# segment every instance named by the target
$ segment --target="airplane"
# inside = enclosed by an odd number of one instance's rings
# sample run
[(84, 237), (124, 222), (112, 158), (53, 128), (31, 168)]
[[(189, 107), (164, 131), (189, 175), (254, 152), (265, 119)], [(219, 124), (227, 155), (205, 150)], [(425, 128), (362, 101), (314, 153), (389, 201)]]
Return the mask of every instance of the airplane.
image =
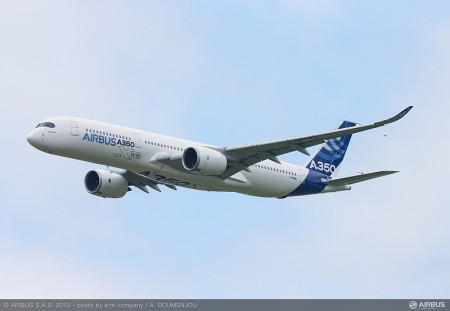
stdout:
[[(53, 117), (42, 121), (27, 135), (27, 141), (38, 150), (51, 154), (80, 160), (107, 166), (108, 169), (92, 169), (85, 175), (84, 184), (86, 191), (93, 195), (105, 198), (121, 198), (133, 187), (149, 193), (148, 187), (159, 192), (162, 185), (174, 190), (181, 187), (199, 190), (233, 192), (254, 196), (280, 199), (289, 197), (350, 190), (353, 184), (395, 173), (398, 171), (380, 171), (341, 178), (337, 176), (351, 138), (352, 134), (383, 126), (403, 118), (413, 108), (410, 106), (391, 118), (366, 125), (360, 125), (344, 120), (336, 130), (305, 136), (266, 142), (223, 147), (219, 147), (86, 119), (70, 117)], [(278, 156), (296, 151), (311, 157), (304, 167), (280, 161)], [(317, 145), (322, 145), (312, 157), (307, 149)], [(109, 167), (118, 168), (122, 170), (110, 170)]]

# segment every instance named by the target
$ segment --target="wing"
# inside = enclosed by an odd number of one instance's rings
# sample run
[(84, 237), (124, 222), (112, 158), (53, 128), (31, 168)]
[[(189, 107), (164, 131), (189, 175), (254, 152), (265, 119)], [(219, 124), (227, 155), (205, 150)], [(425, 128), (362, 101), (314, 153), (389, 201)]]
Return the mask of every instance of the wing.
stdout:
[(390, 118), (370, 124), (334, 130), (328, 132), (315, 134), (310, 136), (298, 137), (282, 140), (251, 144), (227, 147), (219, 150), (228, 158), (228, 167), (220, 177), (225, 180), (241, 170), (245, 170), (249, 171), (248, 167), (254, 164), (267, 159), (279, 163), (277, 156), (295, 151), (309, 155), (307, 148), (324, 143), (327, 140), (352, 134), (383, 126), (390, 123), (397, 121), (405, 116), (412, 108), (411, 105), (398, 114)]

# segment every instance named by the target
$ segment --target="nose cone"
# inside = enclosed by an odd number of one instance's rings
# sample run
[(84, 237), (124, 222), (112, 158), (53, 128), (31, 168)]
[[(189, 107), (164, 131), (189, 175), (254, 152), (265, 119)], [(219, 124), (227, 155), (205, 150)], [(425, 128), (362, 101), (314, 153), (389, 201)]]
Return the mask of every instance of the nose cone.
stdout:
[(37, 147), (38, 142), (37, 139), (35, 131), (34, 130), (30, 132), (27, 136), (27, 140), (33, 147)]

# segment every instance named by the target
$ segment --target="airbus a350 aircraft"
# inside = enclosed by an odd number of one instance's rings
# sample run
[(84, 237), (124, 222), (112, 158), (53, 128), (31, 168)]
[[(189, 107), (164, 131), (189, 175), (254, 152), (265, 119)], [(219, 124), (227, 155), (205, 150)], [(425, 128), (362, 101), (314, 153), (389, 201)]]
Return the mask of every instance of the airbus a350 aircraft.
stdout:
[[(177, 186), (200, 190), (236, 192), (253, 196), (283, 198), (295, 196), (350, 190), (352, 184), (395, 173), (397, 171), (382, 171), (341, 178), (336, 177), (348, 146), (352, 134), (379, 127), (399, 120), (411, 110), (412, 105), (392, 118), (366, 125), (357, 126), (354, 122), (344, 121), (336, 130), (307, 136), (268, 142), (226, 147), (218, 147), (86, 119), (67, 117), (55, 117), (47, 119), (40, 123), (27, 136), (28, 142), (37, 149), (52, 154), (124, 169), (120, 171), (98, 169), (89, 171), (84, 178), (85, 189), (91, 194), (106, 198), (122, 198), (133, 186), (147, 193), (149, 187), (160, 192), (159, 184), (175, 190)], [(278, 156), (295, 151), (308, 155), (307, 147), (323, 144), (305, 167), (279, 161)]]

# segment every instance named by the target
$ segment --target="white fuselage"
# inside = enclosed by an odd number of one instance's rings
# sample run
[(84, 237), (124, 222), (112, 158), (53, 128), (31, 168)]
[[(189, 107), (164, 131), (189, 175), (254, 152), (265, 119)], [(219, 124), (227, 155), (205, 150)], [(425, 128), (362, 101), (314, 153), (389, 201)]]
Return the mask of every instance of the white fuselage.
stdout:
[(148, 173), (149, 177), (177, 186), (210, 191), (228, 191), (263, 197), (285, 197), (302, 184), (310, 170), (306, 168), (283, 162), (279, 164), (269, 160), (263, 161), (248, 168), (252, 172), (242, 171), (224, 180), (217, 176), (202, 175), (185, 170), (182, 166), (175, 168), (154, 159), (155, 155), (166, 154), (170, 156), (180, 156), (186, 148), (198, 146), (214, 147), (199, 143), (166, 136), (120, 126), (78, 118), (56, 117), (45, 120), (56, 125), (52, 128), (44, 127), (36, 127), (27, 137), (28, 141), (36, 148), (42, 151), (57, 155), (119, 168), (139, 173)]

